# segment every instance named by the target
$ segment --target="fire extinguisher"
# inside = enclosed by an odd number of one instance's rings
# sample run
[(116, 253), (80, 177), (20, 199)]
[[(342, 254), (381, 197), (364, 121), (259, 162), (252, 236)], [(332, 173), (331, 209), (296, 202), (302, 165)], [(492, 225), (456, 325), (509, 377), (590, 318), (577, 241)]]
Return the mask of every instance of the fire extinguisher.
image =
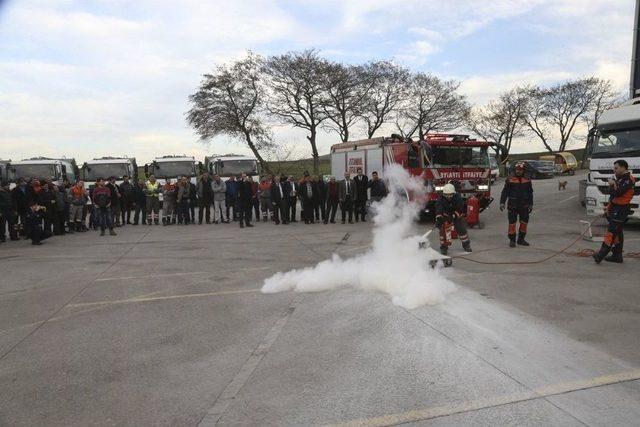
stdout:
[(467, 224), (471, 227), (479, 224), (480, 200), (475, 196), (471, 196), (467, 201), (467, 207), (466, 214)]

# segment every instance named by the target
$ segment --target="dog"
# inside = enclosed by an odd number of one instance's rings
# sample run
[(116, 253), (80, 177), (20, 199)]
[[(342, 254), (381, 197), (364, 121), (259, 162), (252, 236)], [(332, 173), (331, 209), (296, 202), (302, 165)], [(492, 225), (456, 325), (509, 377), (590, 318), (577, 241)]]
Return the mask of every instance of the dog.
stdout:
[(568, 181), (558, 181), (558, 191), (566, 190), (567, 182)]

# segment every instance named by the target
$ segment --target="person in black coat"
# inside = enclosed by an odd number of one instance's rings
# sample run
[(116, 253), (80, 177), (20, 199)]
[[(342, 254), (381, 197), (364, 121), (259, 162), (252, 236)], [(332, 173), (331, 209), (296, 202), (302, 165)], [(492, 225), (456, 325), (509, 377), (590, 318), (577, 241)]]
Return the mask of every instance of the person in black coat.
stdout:
[(290, 222), (297, 222), (296, 217), (297, 206), (299, 185), (295, 180), (293, 176), (289, 176), (288, 181), (289, 196), (290, 216), (289, 215)]
[(51, 232), (42, 228), (42, 223), (47, 209), (39, 205), (34, 201), (30, 202), (30, 207), (26, 217), (26, 226), (33, 245), (40, 245), (42, 240), (49, 238), (52, 234)]
[(271, 189), (271, 194), (275, 223), (279, 225), (282, 220), (282, 224), (289, 224), (289, 215), (290, 211), (289, 202), (290, 187), (285, 177), (276, 176), (274, 178)]
[(353, 178), (356, 188), (356, 194), (354, 203), (355, 219), (356, 223), (360, 220), (365, 223), (366, 209), (368, 182), (368, 177), (363, 174), (362, 168), (357, 168), (357, 175)]
[(133, 202), (133, 186), (129, 180), (129, 176), (123, 176), (123, 182), (119, 185), (119, 189), (121, 197), (121, 217), (123, 225), (127, 224), (131, 224), (131, 212), (133, 209), (134, 200)]
[(249, 227), (254, 227), (251, 223), (252, 209), (252, 198), (253, 192), (251, 182), (247, 179), (247, 175), (243, 173), (239, 182), (238, 181), (237, 198), (239, 213), (239, 222), (240, 228)]
[(18, 226), (19, 234), (24, 236), (26, 233), (26, 219), (29, 209), (29, 189), (25, 180), (20, 178), (16, 184), (16, 187), (12, 191), (12, 198), (17, 212), (16, 226), (19, 220), (20, 225)]
[(322, 178), (318, 176), (314, 176), (312, 180), (314, 184), (315, 188), (314, 211), (316, 221), (325, 220), (326, 218), (326, 184)]
[(132, 201), (134, 209), (134, 216), (133, 225), (137, 225), (140, 223), (145, 226), (146, 222), (146, 199), (145, 186), (144, 179), (141, 178), (132, 188)]
[(306, 224), (314, 224), (314, 203), (317, 197), (316, 192), (316, 188), (309, 175), (306, 175), (303, 182), (299, 185), (299, 195), (302, 205), (302, 218)]

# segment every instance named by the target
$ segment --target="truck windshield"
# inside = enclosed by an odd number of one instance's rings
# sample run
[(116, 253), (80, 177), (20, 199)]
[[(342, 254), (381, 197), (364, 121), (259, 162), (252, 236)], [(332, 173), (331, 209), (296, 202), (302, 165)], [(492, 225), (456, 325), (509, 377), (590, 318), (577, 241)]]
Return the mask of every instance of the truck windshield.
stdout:
[(156, 178), (160, 178), (164, 179), (169, 178), (174, 178), (182, 176), (192, 177), (196, 175), (195, 170), (195, 165), (193, 161), (172, 161), (168, 162), (158, 162), (156, 167), (154, 168), (153, 172)]
[(598, 134), (593, 145), (592, 157), (600, 158), (615, 157), (627, 155), (636, 155), (640, 154), (640, 129), (629, 129), (625, 130), (618, 130), (602, 132)]
[(214, 173), (218, 173), (222, 177), (229, 177), (233, 175), (239, 175), (245, 173), (248, 175), (257, 175), (257, 161), (253, 160), (221, 160), (223, 161), (214, 163)]
[(12, 169), (14, 169), (13, 175), (16, 179), (19, 178), (29, 179), (30, 178), (36, 178), (40, 179), (45, 178), (57, 178), (55, 169), (53, 164), (20, 164), (18, 165), (12, 165)]
[(97, 181), (98, 178), (105, 178), (114, 177), (119, 180), (125, 175), (128, 175), (127, 165), (123, 163), (101, 163), (99, 164), (89, 164), (86, 170), (85, 175), (85, 180), (90, 181)]
[(469, 168), (489, 168), (489, 158), (487, 150), (487, 147), (467, 147), (445, 146), (436, 146), (432, 148), (432, 162), (433, 166), (441, 167), (454, 166)]

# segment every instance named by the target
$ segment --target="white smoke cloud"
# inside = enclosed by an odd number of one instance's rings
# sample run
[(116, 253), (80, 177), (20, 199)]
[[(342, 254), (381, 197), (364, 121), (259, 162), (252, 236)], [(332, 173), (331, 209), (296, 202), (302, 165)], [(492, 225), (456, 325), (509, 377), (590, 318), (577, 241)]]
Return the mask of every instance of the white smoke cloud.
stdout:
[(337, 254), (313, 267), (277, 273), (264, 281), (262, 293), (274, 293), (293, 290), (299, 292), (315, 292), (345, 287), (370, 291), (383, 292), (391, 296), (393, 304), (411, 309), (427, 304), (436, 304), (442, 302), (447, 294), (455, 290), (455, 284), (442, 276), (439, 268), (433, 269), (429, 267), (429, 261), (434, 253), (432, 249), (419, 249), (419, 242), (424, 240), (421, 235), (412, 235), (413, 224), (420, 207), (415, 203), (407, 203), (407, 194), (412, 194), (418, 197), (424, 192), (424, 187), (419, 180), (412, 177), (398, 165), (385, 169), (385, 177), (388, 181), (390, 193), (382, 202), (372, 206), (375, 211), (372, 246), (367, 252), (353, 258), (343, 259)]

